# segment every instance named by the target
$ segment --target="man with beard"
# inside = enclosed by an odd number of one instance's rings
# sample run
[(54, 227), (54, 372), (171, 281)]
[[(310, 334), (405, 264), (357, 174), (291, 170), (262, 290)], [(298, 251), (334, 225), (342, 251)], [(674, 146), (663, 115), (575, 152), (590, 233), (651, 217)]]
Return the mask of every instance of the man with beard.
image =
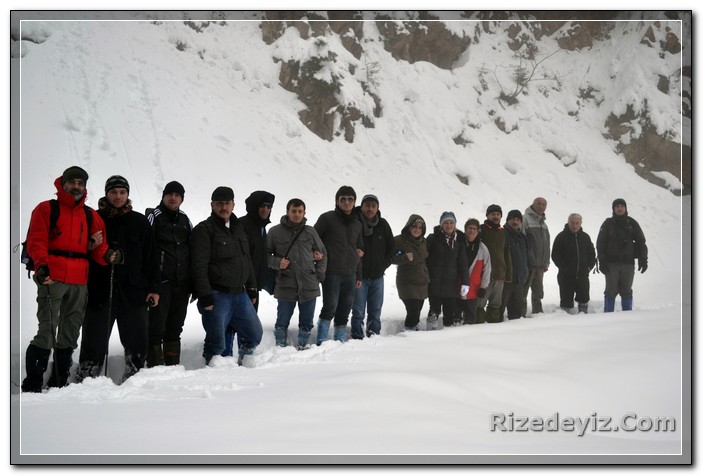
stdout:
[(96, 264), (104, 267), (107, 263), (105, 257), (110, 255), (105, 239), (107, 235), (104, 222), (96, 212), (86, 205), (88, 173), (79, 166), (68, 167), (54, 182), (57, 192), (57, 199), (41, 202), (32, 212), (27, 241), (27, 253), (34, 263), (34, 280), (38, 286), (37, 308), (38, 331), (26, 350), (26, 376), (21, 387), (23, 392), (42, 392), (43, 375), (47, 367), (50, 354), (54, 350), (54, 362), (49, 386), (63, 387), (67, 385), (73, 354), (84, 318), (85, 308), (88, 294), (87, 289), (89, 267), (88, 260), (89, 255)]

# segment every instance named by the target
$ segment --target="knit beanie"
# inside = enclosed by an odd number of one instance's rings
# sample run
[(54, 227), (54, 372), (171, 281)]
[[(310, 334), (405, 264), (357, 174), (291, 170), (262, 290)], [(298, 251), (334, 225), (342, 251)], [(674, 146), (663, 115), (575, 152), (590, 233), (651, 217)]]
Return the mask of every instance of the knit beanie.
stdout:
[(170, 194), (175, 193), (179, 194), (183, 199), (184, 197), (185, 189), (179, 182), (175, 181), (171, 181), (165, 186), (163, 191), (162, 198)]
[(376, 202), (377, 206), (379, 204), (379, 200), (378, 199), (375, 195), (371, 194), (367, 194), (362, 198), (361, 205), (362, 205), (367, 201), (372, 201)]
[(616, 205), (623, 205), (627, 210), (627, 206), (625, 200), (621, 198), (618, 198), (614, 200), (612, 204), (612, 209), (614, 209)]
[(211, 197), (211, 201), (230, 201), (234, 200), (234, 193), (232, 189), (225, 186), (221, 186), (216, 188), (213, 192)]
[(106, 180), (105, 187), (105, 191), (106, 195), (110, 190), (117, 188), (125, 188), (129, 194), (130, 189), (128, 181), (123, 177), (119, 175), (113, 175)]
[(518, 210), (514, 209), (516, 210), (512, 210), (508, 213), (506, 221), (509, 221), (514, 218), (519, 218), (522, 222), (523, 218), (522, 213)]
[(487, 216), (491, 213), (496, 212), (500, 213), (502, 217), (502, 210), (500, 206), (495, 204), (493, 204), (489, 206), (486, 211), (486, 216)]
[(443, 212), (440, 218), (440, 225), (442, 225), (445, 221), (450, 220), (454, 221), (456, 224), (456, 218), (453, 212), (448, 211), (444, 211), (446, 212)]
[(73, 166), (68, 168), (63, 172), (61, 180), (62, 185), (66, 183), (69, 180), (77, 179), (81, 179), (86, 183), (88, 179), (88, 175), (86, 171), (80, 167), (76, 166)]

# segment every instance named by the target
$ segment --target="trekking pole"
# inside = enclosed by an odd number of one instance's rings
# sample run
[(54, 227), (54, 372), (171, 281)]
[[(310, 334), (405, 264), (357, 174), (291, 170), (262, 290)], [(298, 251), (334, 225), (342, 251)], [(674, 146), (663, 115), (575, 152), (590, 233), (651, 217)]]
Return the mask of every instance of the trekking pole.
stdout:
[(112, 325), (111, 321), (112, 309), (113, 292), (114, 274), (114, 269), (115, 265), (113, 261), (111, 264), (110, 278), (109, 297), (107, 319), (107, 335), (106, 348), (104, 362), (104, 374), (107, 378), (108, 374), (107, 372), (109, 349), (110, 333)]
[[(56, 351), (56, 337), (53, 324), (53, 308), (51, 300), (50, 290), (47, 284), (47, 298), (49, 313), (49, 318), (51, 331), (53, 359), (53, 372), (55, 376), (56, 382), (57, 387), (58, 385), (59, 374), (58, 367)], [(56, 331), (58, 333), (58, 325)]]

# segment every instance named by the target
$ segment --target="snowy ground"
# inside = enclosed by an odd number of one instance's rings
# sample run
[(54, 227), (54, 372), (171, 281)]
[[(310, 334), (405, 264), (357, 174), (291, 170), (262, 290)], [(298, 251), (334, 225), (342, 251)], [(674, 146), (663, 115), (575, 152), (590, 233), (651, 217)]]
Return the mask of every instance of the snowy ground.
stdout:
[[(545, 276), (545, 315), (530, 319), (409, 334), (401, 333), (404, 310), (397, 297), (393, 267), (387, 273), (382, 336), (342, 344), (330, 342), (303, 352), (273, 347), (274, 299), (264, 294), (259, 312), (266, 332), (263, 342), (243, 369), (229, 359), (216, 359), (206, 368), (201, 358), (203, 333), (195, 304), (190, 307), (183, 338), (182, 367), (145, 369), (119, 387), (108, 377), (37, 395), (11, 395), (10, 404), (20, 452), (44, 462), (66, 461), (65, 454), (96, 462), (137, 462), (151, 455), (171, 463), (192, 460), (231, 462), (283, 455), (346, 455), (335, 462), (418, 462), (475, 462), (485, 455), (571, 455), (566, 461), (594, 461), (590, 455), (674, 455), (680, 453), (689, 421), (683, 419), (682, 344), (691, 334), (681, 317), (691, 302), (682, 301), (682, 237), (691, 236), (678, 196), (642, 181), (601, 137), (603, 118), (630, 100), (637, 104), (652, 93), (649, 79), (661, 68), (638, 43), (632, 28), (623, 28), (616, 40), (579, 55), (563, 55), (550, 69), (570, 72), (562, 91), (551, 91), (550, 103), (530, 95), (519, 108), (503, 112), (505, 121), (521, 125), (508, 136), (496, 129), (475, 95), (477, 63), (511, 61), (505, 44), (479, 43), (461, 68), (449, 73), (425, 63), (396, 62), (378, 44), (365, 46), (383, 66), (382, 96), (385, 111), (372, 130), (359, 127), (354, 144), (321, 141), (301, 124), (296, 113), (303, 105), (278, 85), (279, 64), (271, 59), (310, 54), (311, 44), (291, 35), (270, 46), (262, 42), (257, 24), (245, 22), (209, 28), (200, 34), (178, 22), (52, 22), (27, 25), (43, 43), (24, 42), (21, 63), (22, 153), (17, 228), (12, 230), (12, 244), (19, 242), (33, 206), (51, 196), (51, 184), (66, 166), (80, 164), (90, 172), (88, 204), (95, 205), (108, 175), (124, 174), (130, 181), (137, 211), (157, 204), (164, 183), (176, 179), (186, 186), (184, 209), (195, 223), (206, 217), (212, 188), (225, 183), (236, 190), (235, 214), (244, 214), (244, 200), (253, 190), (268, 189), (277, 195), (272, 217), (276, 223), (288, 199), (298, 195), (307, 202), (310, 223), (332, 206), (335, 190), (344, 183), (380, 197), (382, 213), (397, 234), (410, 213), (419, 213), (433, 224), (444, 210), (454, 210), (461, 225), (468, 217), (482, 218), (489, 203), (523, 211), (538, 194), (548, 199), (547, 217), (553, 239), (572, 211), (584, 215), (584, 228), (594, 239), (614, 197), (626, 198), (630, 214), (642, 224), (650, 248), (649, 271), (635, 277), (635, 311), (602, 315), (603, 275), (591, 275), (591, 314), (573, 317), (559, 310), (555, 267)], [(627, 416), (676, 418), (676, 431), (583, 431), (490, 431), (491, 413), (510, 413), (517, 417), (612, 418), (611, 427)], [(35, 330), (35, 289), (12, 255), (12, 282), (20, 288), (14, 302), (11, 335), (12, 392), (22, 377), (20, 362)], [(586, 105), (574, 118), (574, 93), (587, 83), (602, 94), (602, 106)], [(111, 345), (109, 373), (121, 375), (121, 348), (115, 331)], [(669, 99), (658, 97), (658, 122), (669, 124), (674, 116)], [(464, 149), (450, 139), (465, 130), (473, 142)], [(546, 150), (564, 151), (574, 162), (567, 167)], [(179, 39), (193, 46), (184, 53), (174, 48)], [(469, 187), (456, 180), (457, 174), (471, 177)], [(375, 27), (369, 23), (366, 36), (373, 39)], [(339, 49), (341, 61), (354, 62)]]

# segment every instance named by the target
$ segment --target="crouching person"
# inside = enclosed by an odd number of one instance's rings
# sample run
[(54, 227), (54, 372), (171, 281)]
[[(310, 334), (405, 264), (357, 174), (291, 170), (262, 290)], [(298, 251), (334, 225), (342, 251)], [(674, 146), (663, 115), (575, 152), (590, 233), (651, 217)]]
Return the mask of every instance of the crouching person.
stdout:
[(320, 294), (320, 284), (325, 278), (327, 260), (325, 247), (316, 231), (313, 227), (306, 225), (305, 204), (302, 200), (295, 198), (288, 201), (286, 215), (281, 218), (280, 224), (272, 227), (267, 236), (268, 266), (277, 271), (274, 295), (278, 302), (278, 309), (274, 332), (276, 345), (282, 347), (286, 346), (289, 324), (297, 302), (299, 313), (299, 329), (297, 339), (298, 351), (308, 347), (313, 324), (316, 299)]
[(198, 300), (198, 309), (201, 314), (203, 327), (206, 333), (203, 351), (203, 357), (208, 365), (213, 356), (225, 353), (225, 334), (228, 326), (232, 327), (236, 334), (238, 346), (238, 364), (242, 365), (244, 356), (252, 354), (261, 341), (263, 329), (252, 301), (255, 297), (257, 288), (254, 271), (250, 255), (247, 236), (234, 213), (234, 191), (228, 187), (217, 187), (211, 197), (211, 216), (197, 225), (191, 235), (191, 275), (193, 283), (194, 295)]

